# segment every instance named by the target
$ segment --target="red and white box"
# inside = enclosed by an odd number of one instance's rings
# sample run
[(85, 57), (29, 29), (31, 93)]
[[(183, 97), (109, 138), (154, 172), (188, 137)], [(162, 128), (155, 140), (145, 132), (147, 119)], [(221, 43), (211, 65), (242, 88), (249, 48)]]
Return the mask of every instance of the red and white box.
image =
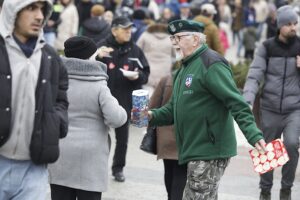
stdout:
[(266, 145), (266, 152), (262, 154), (255, 149), (250, 150), (249, 152), (254, 165), (254, 170), (260, 174), (262, 174), (272, 170), (277, 167), (282, 166), (288, 162), (289, 161), (289, 157), (285, 147), (281, 139), (276, 139)]

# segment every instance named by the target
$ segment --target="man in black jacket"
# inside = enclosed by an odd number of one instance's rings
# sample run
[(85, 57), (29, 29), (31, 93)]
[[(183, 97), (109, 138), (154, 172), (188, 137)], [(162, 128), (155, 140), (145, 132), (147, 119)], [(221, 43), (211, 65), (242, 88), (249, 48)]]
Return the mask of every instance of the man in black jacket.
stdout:
[(48, 175), (46, 167), (47, 163), (55, 162), (59, 156), (58, 141), (60, 137), (66, 137), (68, 125), (67, 120), (67, 111), (68, 103), (66, 93), (68, 86), (68, 80), (67, 73), (59, 57), (51, 47), (45, 44), (41, 30), (51, 15), (52, 5), (51, 0), (12, 0), (4, 1), (2, 13), (0, 15), (0, 93), (0, 189), (0, 200), (27, 199), (36, 199), (41, 200), (46, 199), (48, 180)]
[[(128, 115), (128, 119), (130, 118), (130, 113), (132, 106), (132, 91), (136, 89), (140, 89), (142, 85), (147, 83), (150, 70), (148, 63), (142, 51), (131, 39), (131, 35), (133, 23), (127, 17), (117, 17), (112, 22), (111, 34), (97, 45), (100, 47), (98, 57), (97, 59), (107, 64), (109, 77), (108, 84), (113, 96), (119, 101), (120, 105), (124, 107)], [(120, 182), (124, 182), (125, 178), (123, 173), (123, 169), (125, 165), (129, 130), (129, 125), (128, 121), (122, 127), (115, 129), (116, 139), (116, 147), (112, 167), (112, 173), (116, 181)], [(135, 71), (136, 73), (132, 72), (126, 73), (129, 71)]]

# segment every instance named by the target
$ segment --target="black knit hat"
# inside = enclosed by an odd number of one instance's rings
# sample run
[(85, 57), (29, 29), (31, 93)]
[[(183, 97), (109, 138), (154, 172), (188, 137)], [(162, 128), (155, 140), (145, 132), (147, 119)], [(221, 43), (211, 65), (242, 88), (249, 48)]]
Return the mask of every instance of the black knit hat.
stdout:
[(89, 58), (96, 52), (97, 48), (97, 47), (94, 41), (87, 37), (83, 36), (75, 36), (68, 39), (64, 42), (64, 48), (65, 46), (64, 52), (66, 57), (70, 57), (82, 59), (87, 59)]

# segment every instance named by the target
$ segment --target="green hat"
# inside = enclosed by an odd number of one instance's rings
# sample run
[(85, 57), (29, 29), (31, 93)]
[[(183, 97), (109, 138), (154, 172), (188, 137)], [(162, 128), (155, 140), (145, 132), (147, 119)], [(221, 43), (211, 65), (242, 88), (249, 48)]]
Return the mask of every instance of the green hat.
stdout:
[(180, 32), (201, 32), (201, 34), (204, 30), (204, 24), (200, 22), (198, 22), (191, 20), (174, 20), (168, 24), (168, 32), (172, 35), (173, 35)]

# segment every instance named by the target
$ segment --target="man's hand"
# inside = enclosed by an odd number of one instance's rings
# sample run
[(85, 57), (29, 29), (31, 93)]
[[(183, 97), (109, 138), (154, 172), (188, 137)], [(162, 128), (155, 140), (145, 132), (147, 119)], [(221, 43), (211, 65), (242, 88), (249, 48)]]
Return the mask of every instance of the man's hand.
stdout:
[(256, 144), (255, 142), (255, 148), (256, 148), (258, 152), (263, 153), (265, 153), (267, 151), (265, 147), (266, 145), (266, 143), (264, 139), (260, 139)]
[(110, 47), (103, 46), (99, 48), (97, 53), (99, 58), (108, 57), (109, 57), (111, 52), (115, 50), (114, 49)]

